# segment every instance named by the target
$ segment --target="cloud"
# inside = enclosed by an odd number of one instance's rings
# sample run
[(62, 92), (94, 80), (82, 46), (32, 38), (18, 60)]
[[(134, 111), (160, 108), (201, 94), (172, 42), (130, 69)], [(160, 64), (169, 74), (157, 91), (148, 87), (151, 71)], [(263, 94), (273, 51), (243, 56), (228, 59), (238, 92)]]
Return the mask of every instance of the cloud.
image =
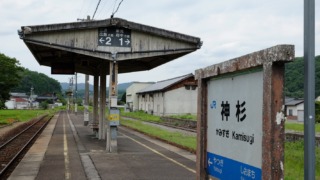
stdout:
[[(195, 69), (201, 68), (279, 44), (294, 44), (296, 48), (296, 56), (303, 56), (303, 1), (283, 0), (279, 1), (273, 0), (229, 0), (221, 1), (203, 0), (199, 1), (191, 0), (162, 0), (158, 1), (138, 0), (124, 0), (115, 16), (135, 22), (199, 37), (203, 42), (203, 46), (197, 51), (149, 71), (119, 75), (120, 82), (137, 81), (158, 81), (189, 73), (193, 73)], [(32, 70), (38, 70), (50, 76), (50, 69), (46, 67), (40, 67), (25, 45), (18, 37), (17, 31), (21, 26), (69, 22), (76, 21), (77, 18), (84, 18), (88, 15), (92, 16), (98, 1), (76, 0), (46, 0), (42, 1), (36, 0), (0, 0), (0, 15), (2, 23), (0, 30), (0, 40), (7, 43), (0, 43), (0, 51), (11, 57), (16, 57), (25, 66)], [(120, 1), (110, 1), (102, 0), (94, 19), (104, 19), (109, 17)], [(320, 55), (320, 47), (319, 43), (320, 33), (320, 3), (316, 3), (316, 55)], [(61, 81), (67, 81), (68, 76), (51, 76)]]

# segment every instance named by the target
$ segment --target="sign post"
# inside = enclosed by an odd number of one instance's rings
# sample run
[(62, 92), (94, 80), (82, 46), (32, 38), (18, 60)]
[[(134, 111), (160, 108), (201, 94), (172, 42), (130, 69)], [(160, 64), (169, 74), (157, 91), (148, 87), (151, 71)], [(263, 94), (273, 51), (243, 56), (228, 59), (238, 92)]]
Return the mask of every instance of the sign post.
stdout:
[(284, 138), (284, 117), (283, 110), (284, 98), (283, 94), (284, 74), (284, 63), (294, 60), (294, 47), (291, 45), (279, 45), (253, 53), (202, 69), (196, 70), (196, 78), (198, 81), (198, 99), (197, 146), (197, 179), (207, 179), (211, 178), (224, 179), (279, 179), (283, 178)]
[(119, 124), (120, 116), (120, 112), (117, 106), (117, 96), (118, 92), (117, 91), (117, 87), (118, 65), (116, 61), (114, 61), (109, 63), (110, 65), (110, 75), (109, 94), (109, 113), (107, 127), (107, 138), (106, 147), (107, 151), (112, 152), (117, 152), (117, 127)]
[[(110, 73), (109, 97), (109, 114), (107, 119), (106, 136), (107, 137), (106, 144), (106, 150), (109, 152), (117, 152), (117, 127), (119, 124), (120, 116), (120, 112), (117, 106), (117, 81), (118, 71), (117, 52), (113, 52), (112, 55), (113, 61), (110, 61), (109, 65), (110, 69), (109, 71)], [(131, 30), (122, 27), (110, 26), (111, 27), (99, 28), (98, 31), (98, 46), (105, 46), (125, 48), (131, 48)]]

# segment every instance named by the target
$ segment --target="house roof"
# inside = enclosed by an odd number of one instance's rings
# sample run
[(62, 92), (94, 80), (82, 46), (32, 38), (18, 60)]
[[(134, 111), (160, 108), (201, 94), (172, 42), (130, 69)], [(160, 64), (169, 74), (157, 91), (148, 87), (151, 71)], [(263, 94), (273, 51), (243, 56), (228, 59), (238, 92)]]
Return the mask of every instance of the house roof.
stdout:
[(25, 93), (12, 92), (9, 94), (13, 97), (19, 97), (24, 98), (29, 96), (25, 94), (27, 93)]
[(304, 99), (297, 99), (289, 98), (285, 100), (285, 105), (288, 106), (294, 106), (299, 104), (304, 103)]
[(286, 104), (291, 101), (295, 99), (296, 98), (286, 97), (285, 98), (285, 104)]
[(39, 96), (35, 99), (40, 100), (48, 100), (57, 99), (57, 97), (51, 96)]
[(137, 81), (133, 81), (132, 84), (154, 84), (156, 82), (143, 82)]
[(29, 101), (23, 98), (14, 98), (16, 102), (27, 102)]
[(156, 83), (149, 86), (137, 92), (137, 94), (141, 94), (151, 92), (162, 91), (171, 86), (188, 78), (193, 76), (193, 74), (191, 73), (189, 74), (177, 77), (170, 79), (165, 80), (156, 82)]

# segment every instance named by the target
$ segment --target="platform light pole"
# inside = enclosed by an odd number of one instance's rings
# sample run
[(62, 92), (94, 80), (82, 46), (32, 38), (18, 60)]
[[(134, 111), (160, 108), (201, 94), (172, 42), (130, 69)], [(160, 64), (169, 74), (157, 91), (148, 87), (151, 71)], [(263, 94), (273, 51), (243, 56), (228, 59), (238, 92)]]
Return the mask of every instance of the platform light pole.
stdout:
[(304, 108), (304, 180), (315, 180), (315, 0), (304, 0), (304, 83), (304, 101), (305, 99)]
[(73, 78), (72, 76), (69, 80), (69, 88), (70, 94), (68, 96), (68, 110), (71, 110), (72, 112), (72, 108), (69, 106), (72, 106), (74, 98), (73, 99), (74, 95), (74, 89), (73, 82)]
[(89, 103), (89, 75), (85, 75), (85, 95), (84, 108), (85, 106), (84, 111), (84, 124), (86, 127), (89, 123), (89, 113), (88, 109)]
[[(85, 96), (84, 101), (85, 99), (84, 104), (84, 124), (86, 127), (89, 123), (89, 112), (88, 108), (89, 104), (89, 76), (87, 73), (85, 76)], [(90, 16), (87, 16), (87, 21), (90, 21)]]
[(74, 101), (75, 111), (75, 115), (77, 112), (77, 73), (75, 73), (75, 94)]
[(30, 109), (33, 109), (33, 90), (34, 90), (33, 86), (31, 86), (30, 93)]

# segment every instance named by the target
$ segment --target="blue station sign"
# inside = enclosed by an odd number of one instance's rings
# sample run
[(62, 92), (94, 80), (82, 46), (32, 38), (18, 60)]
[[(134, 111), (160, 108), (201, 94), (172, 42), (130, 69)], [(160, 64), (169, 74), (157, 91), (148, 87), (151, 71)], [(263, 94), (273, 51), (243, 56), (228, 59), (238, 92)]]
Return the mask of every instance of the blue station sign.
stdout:
[(262, 69), (258, 69), (254, 71), (243, 72), (238, 74), (233, 74), (229, 76), (224, 76), (220, 78), (213, 78), (208, 81), (208, 105), (207, 110), (208, 114), (207, 119), (208, 126), (207, 133), (207, 173), (214, 178), (222, 180), (237, 179), (241, 180), (252, 179), (261, 179), (262, 175), (261, 169), (262, 163), (262, 120), (263, 92), (263, 76)]

